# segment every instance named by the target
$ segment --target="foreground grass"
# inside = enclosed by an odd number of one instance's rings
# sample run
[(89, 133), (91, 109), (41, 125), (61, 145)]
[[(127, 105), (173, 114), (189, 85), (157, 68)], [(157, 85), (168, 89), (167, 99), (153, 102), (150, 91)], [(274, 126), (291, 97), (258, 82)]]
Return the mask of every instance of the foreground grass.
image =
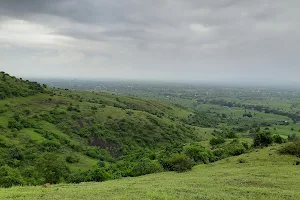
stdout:
[[(221, 161), (213, 164), (196, 166), (192, 171), (184, 173), (174, 173), (170, 172), (150, 175), (134, 178), (127, 178), (99, 183), (85, 183), (74, 185), (69, 185), (65, 184), (55, 185), (51, 188), (33, 187), (15, 187), (7, 189), (0, 189), (0, 199), (29, 199), (70, 200), (83, 199), (87, 200), (92, 199), (300, 199), (300, 182), (300, 166), (293, 165), (297, 158), (291, 156), (277, 155), (276, 150), (279, 146), (268, 148), (240, 156)], [(242, 158), (247, 163), (239, 163)]]

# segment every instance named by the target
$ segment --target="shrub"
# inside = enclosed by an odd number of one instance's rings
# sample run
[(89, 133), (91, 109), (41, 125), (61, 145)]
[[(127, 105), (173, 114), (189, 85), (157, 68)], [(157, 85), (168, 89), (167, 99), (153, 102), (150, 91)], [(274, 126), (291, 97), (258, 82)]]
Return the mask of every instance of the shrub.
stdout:
[(3, 166), (1, 167), (0, 168), (0, 186), (3, 187), (11, 187), (15, 185), (22, 185), (24, 183), (23, 178), (20, 173), (17, 169), (14, 169), (8, 166)]
[(170, 157), (172, 158), (169, 158), (161, 160), (161, 163), (164, 169), (172, 171), (182, 172), (190, 170), (194, 165), (194, 163), (190, 158), (183, 154), (174, 154)]
[(70, 174), (69, 175), (67, 178), (67, 182), (70, 183), (78, 183), (92, 181), (92, 173), (89, 169), (89, 171), (82, 171), (84, 172), (80, 171), (74, 172)]
[(199, 163), (204, 163), (206, 164), (213, 160), (214, 156), (212, 152), (211, 151), (199, 146), (194, 146), (191, 145), (184, 147), (184, 152), (185, 154), (196, 162)]
[(69, 170), (64, 160), (57, 156), (56, 154), (52, 153), (46, 153), (39, 161), (39, 169), (42, 174), (43, 174), (43, 178), (44, 178), (46, 182), (53, 184), (59, 183), (63, 179), (69, 174)]
[(221, 144), (225, 143), (225, 139), (221, 137), (217, 137), (219, 138), (213, 138), (210, 140), (210, 144), (214, 146), (215, 145)]
[(8, 128), (13, 129), (15, 129), (20, 130), (24, 128), (20, 123), (15, 120), (12, 120), (8, 122)]
[(151, 160), (145, 159), (139, 162), (135, 162), (133, 165), (132, 170), (132, 176), (139, 176), (148, 174), (155, 173), (163, 171), (163, 169), (159, 163), (159, 162)]
[(285, 139), (279, 135), (277, 134), (278, 135), (273, 135), (273, 141), (276, 143), (281, 144), (286, 142), (286, 139)]
[(66, 162), (71, 163), (78, 163), (80, 159), (78, 156), (74, 155), (70, 155), (66, 157)]
[(237, 156), (242, 154), (246, 152), (246, 148), (239, 142), (240, 141), (236, 139), (234, 140), (230, 143), (224, 147), (225, 151), (228, 156)]
[(106, 172), (104, 168), (97, 168), (93, 171), (92, 176), (92, 180), (98, 182), (100, 182), (111, 179), (112, 178), (111, 174), (107, 173), (109, 172)]
[(250, 149), (248, 143), (244, 142), (241, 143), (247, 151), (248, 150)]
[(60, 149), (61, 146), (59, 142), (58, 144), (58, 142), (49, 140), (50, 141), (42, 141), (39, 145), (39, 149), (44, 152), (54, 152)]
[(280, 153), (285, 154), (294, 155), (299, 157), (300, 155), (300, 142), (299, 140), (294, 142), (293, 142), (285, 146), (279, 150)]
[(256, 133), (254, 136), (254, 144), (252, 144), (256, 147), (261, 146), (268, 146), (272, 144), (273, 143), (273, 139), (271, 133), (269, 132), (262, 132), (260, 133)]
[(235, 132), (231, 131), (227, 133), (226, 132), (225, 137), (230, 139), (237, 138), (238, 138), (237, 134)]
[(293, 135), (288, 135), (288, 141), (294, 141), (300, 139), (295, 135), (297, 134), (291, 134)]

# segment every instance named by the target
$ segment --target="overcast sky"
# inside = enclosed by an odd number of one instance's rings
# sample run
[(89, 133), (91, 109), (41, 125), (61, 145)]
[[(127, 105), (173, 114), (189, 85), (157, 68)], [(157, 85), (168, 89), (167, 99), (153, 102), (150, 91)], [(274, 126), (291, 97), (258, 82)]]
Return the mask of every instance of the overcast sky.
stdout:
[(0, 70), (16, 76), (31, 77), (57, 77), (141, 79), (199, 81), (260, 81), (300, 83), (300, 0), (128, 0), (124, 1), (118, 0), (0, 0)]

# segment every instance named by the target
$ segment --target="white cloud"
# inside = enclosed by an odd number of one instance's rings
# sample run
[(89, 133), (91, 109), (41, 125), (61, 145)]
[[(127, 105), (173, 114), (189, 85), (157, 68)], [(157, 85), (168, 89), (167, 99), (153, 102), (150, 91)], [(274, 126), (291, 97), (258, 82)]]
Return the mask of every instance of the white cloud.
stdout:
[(204, 34), (209, 32), (209, 31), (212, 29), (204, 26), (204, 25), (196, 23), (193, 23), (189, 25), (189, 27), (191, 30), (201, 34), (205, 33)]

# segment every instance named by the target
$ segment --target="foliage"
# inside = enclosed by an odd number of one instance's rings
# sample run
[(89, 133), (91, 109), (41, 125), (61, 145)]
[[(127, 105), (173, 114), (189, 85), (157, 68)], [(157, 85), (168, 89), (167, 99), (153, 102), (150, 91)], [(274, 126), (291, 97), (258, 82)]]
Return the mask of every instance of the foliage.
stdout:
[(267, 146), (271, 145), (273, 143), (273, 139), (271, 133), (272, 132), (259, 132), (254, 135), (253, 144), (256, 147), (261, 146), (259, 147)]
[(296, 141), (295, 141), (286, 145), (279, 150), (279, 152), (283, 154), (287, 154), (294, 155), (298, 157), (300, 156), (300, 141), (298, 140)]
[(12, 168), (8, 166), (4, 166), (0, 167), (0, 186), (3, 187), (10, 187), (14, 185), (23, 185), (24, 183), (23, 177), (21, 175), (19, 171), (19, 170)]
[(39, 169), (43, 175), (45, 182), (53, 184), (58, 183), (63, 179), (67, 177), (66, 176), (69, 172), (69, 170), (67, 166), (66, 165), (64, 160), (53, 153), (46, 153), (39, 161)]
[(217, 145), (225, 143), (225, 139), (221, 137), (217, 137), (219, 138), (213, 138), (210, 140), (210, 144), (213, 145)]
[(194, 165), (194, 162), (187, 156), (183, 154), (174, 154), (169, 158), (165, 158), (160, 160), (160, 162), (162, 165), (164, 169), (172, 171), (182, 172), (190, 170)]
[(273, 135), (273, 141), (276, 143), (281, 144), (286, 142), (286, 139), (277, 134), (275, 135)]
[(5, 98), (22, 96), (23, 97), (30, 96), (36, 94), (45, 92), (44, 88), (39, 84), (37, 82), (23, 81), (22, 79), (18, 79), (7, 74), (1, 71), (0, 76), (3, 76), (0, 80), (0, 99), (5, 99)]
[(184, 154), (186, 154), (189, 158), (193, 159), (196, 163), (202, 163), (206, 164), (210, 162), (213, 162), (215, 158), (212, 152), (212, 151), (206, 149), (200, 146), (193, 145), (189, 145), (184, 147)]

